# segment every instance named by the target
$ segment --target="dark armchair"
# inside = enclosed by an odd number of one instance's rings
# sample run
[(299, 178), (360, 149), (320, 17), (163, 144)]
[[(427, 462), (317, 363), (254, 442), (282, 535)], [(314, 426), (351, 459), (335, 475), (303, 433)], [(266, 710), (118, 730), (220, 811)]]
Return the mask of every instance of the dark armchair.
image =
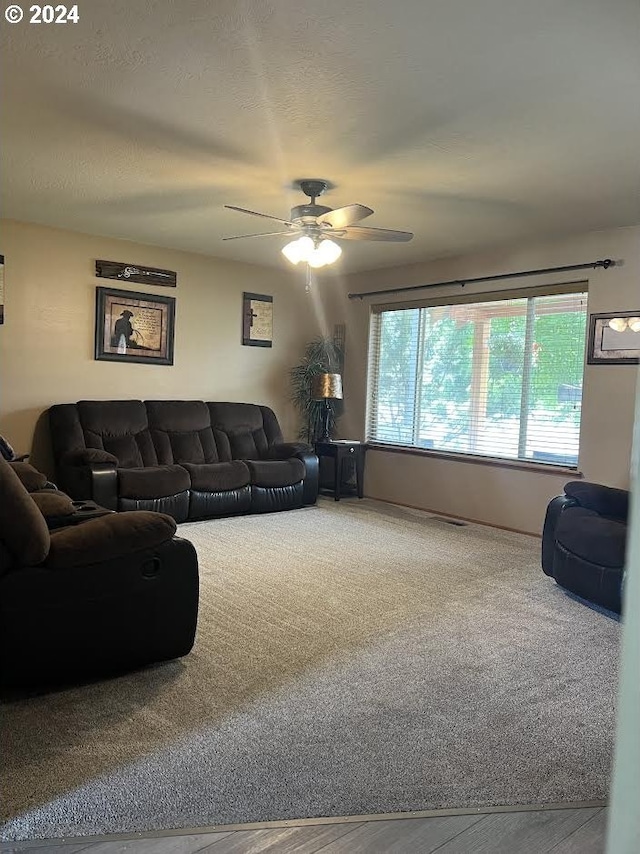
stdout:
[[(198, 570), (196, 553), (190, 542), (175, 537), (175, 520), (162, 514), (144, 511), (106, 514), (79, 524), (71, 524), (50, 531), (42, 511), (11, 464), (0, 458), (0, 685), (4, 688), (39, 688), (53, 684), (125, 671), (187, 654), (193, 645), (198, 609)], [(43, 490), (44, 505), (62, 496)]]
[(555, 579), (559, 585), (583, 598), (617, 613), (621, 611), (629, 502), (629, 492), (584, 481), (571, 481), (564, 486), (564, 495), (553, 498), (548, 506), (544, 523), (542, 547), (542, 567), (544, 572)]

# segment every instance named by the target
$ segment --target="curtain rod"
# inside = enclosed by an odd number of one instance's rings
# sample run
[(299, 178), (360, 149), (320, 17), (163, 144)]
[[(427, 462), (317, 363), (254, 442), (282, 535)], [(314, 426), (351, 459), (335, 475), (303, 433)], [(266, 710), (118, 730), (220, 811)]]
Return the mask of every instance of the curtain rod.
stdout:
[(615, 261), (609, 258), (588, 263), (539, 269), (508, 273), (481, 277), (451, 280), (422, 285), (385, 289), (373, 291), (349, 293), (347, 298), (352, 299), (358, 298), (362, 299), (368, 296), (405, 292), (452, 285), (459, 285), (463, 288), (466, 284), (502, 280), (538, 275), (563, 272), (567, 272), (585, 269), (607, 268), (617, 265)]

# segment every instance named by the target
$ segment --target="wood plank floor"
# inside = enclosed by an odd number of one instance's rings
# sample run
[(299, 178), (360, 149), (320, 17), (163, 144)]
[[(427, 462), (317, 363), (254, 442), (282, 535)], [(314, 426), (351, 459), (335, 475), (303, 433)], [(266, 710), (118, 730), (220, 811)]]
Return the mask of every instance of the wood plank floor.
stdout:
[(409, 818), (404, 816), (372, 820), (347, 819), (315, 824), (309, 821), (250, 829), (216, 830), (211, 832), (158, 834), (125, 838), (122, 834), (112, 840), (76, 840), (72, 842), (39, 840), (0, 844), (1, 854), (15, 854), (29, 851), (33, 854), (164, 854), (192, 854), (206, 852), (218, 854), (316, 854), (433, 854), (547, 854), (602, 854), (605, 849), (607, 808), (597, 806), (433, 816)]

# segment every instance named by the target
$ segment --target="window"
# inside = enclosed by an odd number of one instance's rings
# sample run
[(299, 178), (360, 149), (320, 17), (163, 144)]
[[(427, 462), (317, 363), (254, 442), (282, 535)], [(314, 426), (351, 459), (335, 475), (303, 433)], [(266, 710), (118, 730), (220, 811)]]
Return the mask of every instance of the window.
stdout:
[(549, 288), (526, 297), (494, 298), (420, 307), (375, 307), (372, 315), (368, 407), (368, 439), (373, 442), (495, 458), (528, 461), (577, 467), (588, 293)]

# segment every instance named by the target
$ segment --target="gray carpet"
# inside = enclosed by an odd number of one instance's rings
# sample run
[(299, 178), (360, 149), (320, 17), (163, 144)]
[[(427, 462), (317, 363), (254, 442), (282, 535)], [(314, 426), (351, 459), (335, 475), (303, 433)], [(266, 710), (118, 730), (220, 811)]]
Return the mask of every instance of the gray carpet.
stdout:
[(454, 527), (423, 514), (366, 500), (322, 501), (317, 507), (291, 512), (182, 525), (181, 532), (198, 547), (202, 584), (197, 646), (188, 658), (121, 678), (2, 706), (2, 804), (6, 840), (294, 818), (488, 805), (527, 804), (604, 798), (607, 794), (613, 739), (619, 624), (567, 595), (540, 571), (538, 540), (480, 526)]

